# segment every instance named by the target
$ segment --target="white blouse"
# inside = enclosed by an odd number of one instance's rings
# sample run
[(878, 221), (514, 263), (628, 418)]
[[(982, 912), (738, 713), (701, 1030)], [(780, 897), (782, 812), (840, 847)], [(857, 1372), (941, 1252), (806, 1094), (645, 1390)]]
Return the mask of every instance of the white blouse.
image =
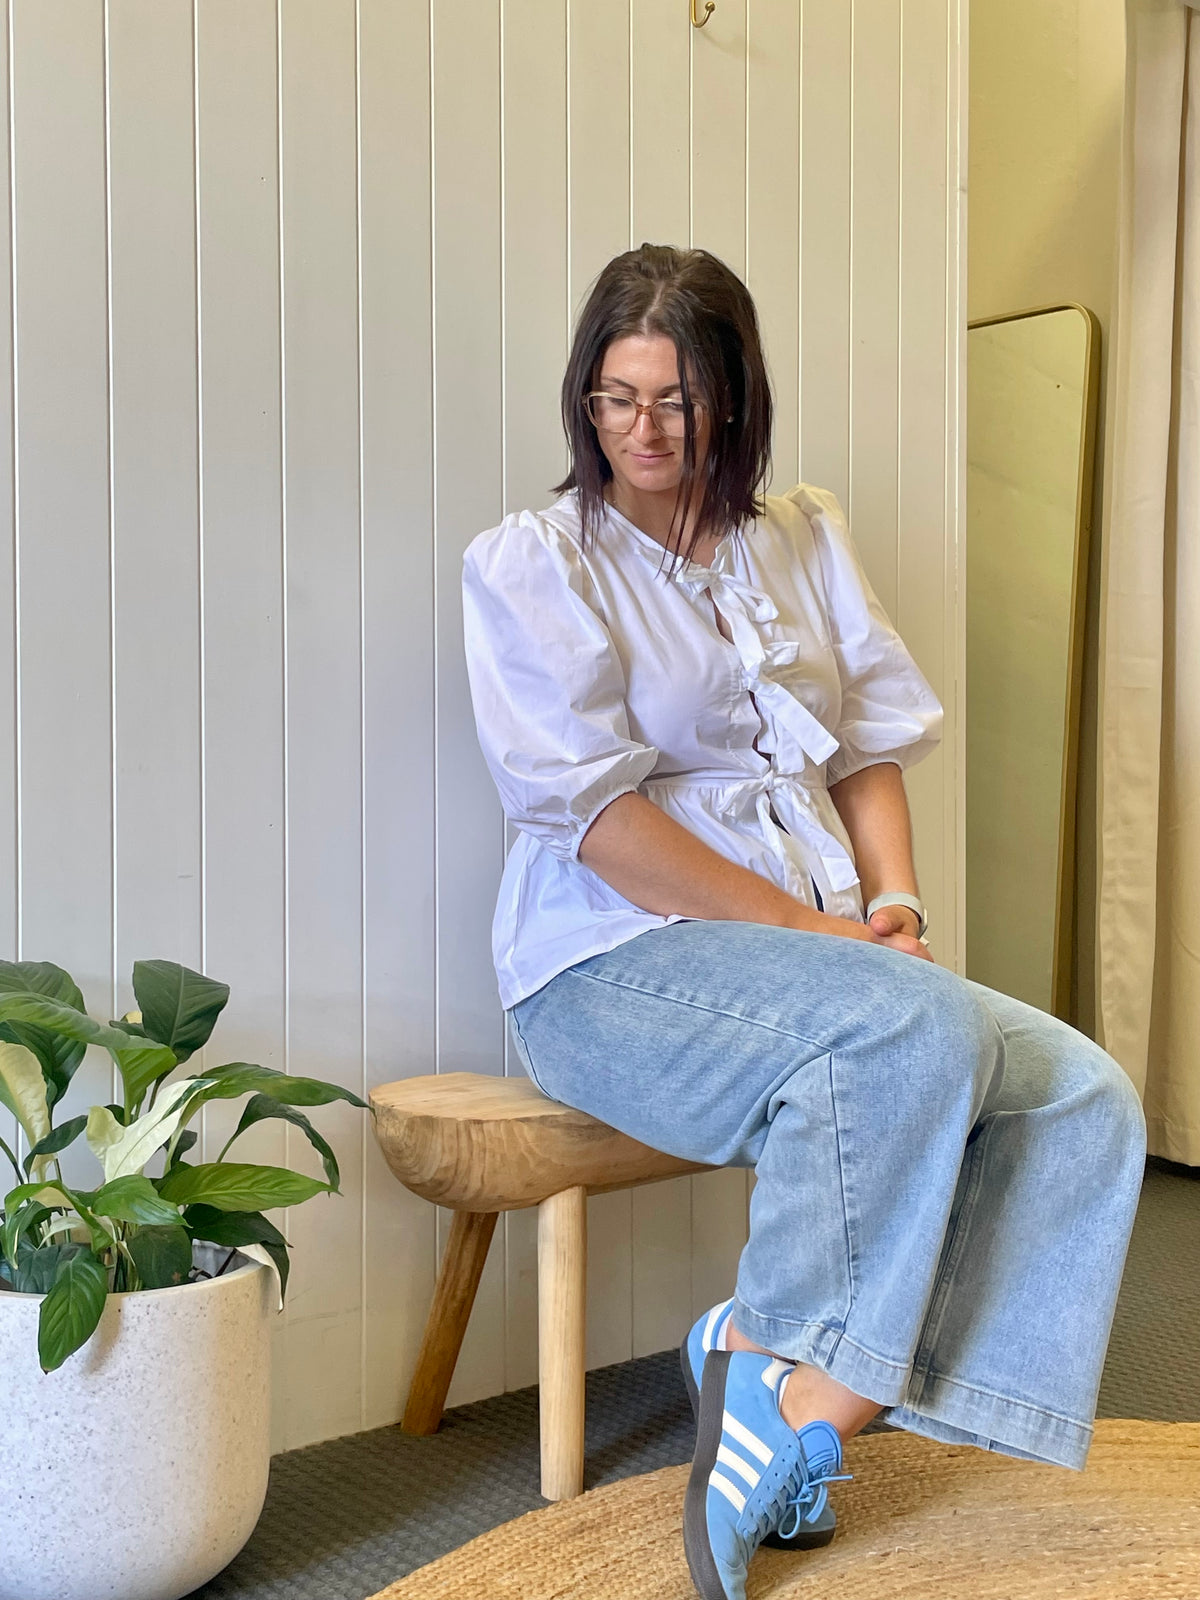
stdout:
[(710, 568), (688, 562), (672, 573), (664, 549), (611, 507), (596, 537), (583, 549), (577, 496), (570, 492), (543, 513), (515, 513), (471, 543), (464, 561), (465, 642), (479, 740), (509, 819), (521, 830), (506, 862), (493, 927), (493, 950), (503, 1006), (509, 1008), (573, 964), (675, 920), (638, 909), (577, 859), (581, 840), (598, 813), (622, 792), (639, 791), (724, 857), (765, 876), (806, 905), (861, 920), (863, 909), (851, 844), (827, 788), (873, 762), (913, 763), (933, 749), (940, 735), (941, 707), (869, 587), (834, 495), (802, 484), (783, 497), (767, 499), (765, 517), (719, 544)]

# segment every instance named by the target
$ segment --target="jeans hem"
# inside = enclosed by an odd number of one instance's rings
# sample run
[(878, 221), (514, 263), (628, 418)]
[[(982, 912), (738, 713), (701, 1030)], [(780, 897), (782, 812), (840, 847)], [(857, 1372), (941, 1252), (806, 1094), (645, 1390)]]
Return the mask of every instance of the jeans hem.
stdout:
[(1003, 1454), (1078, 1471), (1084, 1469), (1095, 1426), (1058, 1415), (1022, 1401), (990, 1393), (954, 1379), (928, 1374), (917, 1392), (902, 1404), (884, 1411), (883, 1420), (894, 1426), (950, 1444), (968, 1444)]
[(1081, 1471), (1091, 1444), (1094, 1426), (1040, 1409), (1024, 1401), (991, 1393), (954, 1379), (932, 1374), (916, 1379), (910, 1368), (862, 1349), (840, 1329), (818, 1322), (793, 1322), (763, 1317), (735, 1298), (733, 1320), (739, 1332), (784, 1359), (815, 1366), (856, 1393), (883, 1406), (882, 1419), (893, 1426), (950, 1444), (967, 1444), (990, 1451)]
[(839, 1328), (818, 1322), (785, 1321), (766, 1317), (748, 1308), (740, 1298), (734, 1300), (733, 1321), (739, 1332), (782, 1358), (818, 1367), (855, 1392), (884, 1406), (895, 1406), (902, 1402), (910, 1385), (911, 1367), (879, 1356), (860, 1347)]

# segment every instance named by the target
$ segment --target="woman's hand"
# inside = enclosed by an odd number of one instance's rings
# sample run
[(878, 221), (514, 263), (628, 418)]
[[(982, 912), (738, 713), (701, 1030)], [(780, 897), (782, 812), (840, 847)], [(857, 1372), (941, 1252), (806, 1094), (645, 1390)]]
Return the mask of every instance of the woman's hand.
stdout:
[(870, 928), (881, 940), (892, 947), (933, 962), (933, 957), (927, 947), (921, 943), (918, 936), (920, 924), (917, 914), (908, 907), (893, 904), (880, 908), (870, 919)]
[(879, 909), (867, 924), (844, 918), (826, 916), (822, 919), (828, 926), (819, 930), (842, 936), (883, 945), (930, 962), (934, 959), (927, 947), (920, 942), (916, 932), (919, 922), (914, 912), (904, 907), (890, 906)]

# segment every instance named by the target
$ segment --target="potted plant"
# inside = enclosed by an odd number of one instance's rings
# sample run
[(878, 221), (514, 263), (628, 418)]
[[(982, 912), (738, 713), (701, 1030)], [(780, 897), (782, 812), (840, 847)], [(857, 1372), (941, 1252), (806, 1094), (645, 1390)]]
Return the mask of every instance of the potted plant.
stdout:
[[(342, 1099), (365, 1109), (364, 1101), (338, 1086), (240, 1061), (172, 1077), (208, 1040), (229, 993), (227, 986), (172, 962), (148, 961), (133, 966), (133, 988), (140, 1010), (107, 1025), (90, 1018), (73, 978), (51, 963), (0, 962), (0, 1102), (16, 1116), (28, 1148), (23, 1157), (0, 1138), (0, 1164), (13, 1170), (0, 1214), (0, 1524), (5, 1528), (0, 1600), (176, 1600), (220, 1571), (245, 1543), (262, 1509), (269, 1458), (269, 1315), (286, 1291), (289, 1246), (264, 1211), (339, 1190), (338, 1163), (329, 1145), (300, 1109)], [(302, 1130), (321, 1157), (323, 1181), (286, 1168), (240, 1162), (228, 1152), (247, 1128), (274, 1116)], [(55, 1116), (88, 1045), (106, 1050), (120, 1074), (121, 1100), (63, 1119)], [(190, 1124), (208, 1102), (247, 1097), (234, 1133), (214, 1161), (189, 1162), (198, 1135)], [(61, 1157), (76, 1141), (86, 1142), (97, 1165), (88, 1188), (64, 1180)]]

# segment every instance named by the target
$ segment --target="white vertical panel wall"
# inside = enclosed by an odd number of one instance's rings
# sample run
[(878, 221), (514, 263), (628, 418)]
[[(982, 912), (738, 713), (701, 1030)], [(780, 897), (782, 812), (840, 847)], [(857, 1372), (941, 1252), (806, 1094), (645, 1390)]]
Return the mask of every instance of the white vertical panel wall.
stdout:
[[(509, 509), (543, 505), (565, 465), (556, 394), (575, 309), (604, 261), (642, 239), (708, 246), (748, 279), (760, 308), (778, 400), (774, 487), (807, 477), (844, 497), (870, 574), (949, 709), (946, 745), (912, 777), (922, 878), (948, 960), (958, 953), (961, 788), (956, 733), (961, 651), (956, 582), (960, 420), (962, 0), (721, 0), (705, 30), (692, 30), (684, 0), (7, 0), (0, 43), (8, 185), (0, 263), (10, 313), (0, 332), (0, 513), (9, 522), (0, 589), (0, 949), (70, 967), (97, 1015), (125, 1006), (134, 958), (171, 956), (230, 982), (234, 994), (213, 1048), (358, 1088), (429, 1070), (510, 1071), (490, 965), (488, 927), (506, 832), (473, 736), (462, 655), (458, 567), (467, 542)], [(280, 1449), (395, 1419), (415, 1354), (445, 1221), (389, 1178), (361, 1115), (339, 1106), (322, 1115), (342, 1160), (345, 1194), (293, 1212), (294, 1288), (277, 1333), (275, 1442)], [(746, 1175), (727, 1172), (591, 1202), (589, 1361), (602, 1364), (673, 1344), (694, 1312), (728, 1290), (746, 1225)], [(536, 1376), (533, 1218), (513, 1213), (497, 1236), (451, 1397), (460, 1402)], [(308, 1145), (265, 1123), (252, 1136), (260, 1159), (309, 1165)], [(71, 1100), (107, 1099), (108, 1067), (96, 1059), (79, 1071)], [(203, 1135), (210, 1152), (226, 1137), (237, 1108), (213, 1106)]]

